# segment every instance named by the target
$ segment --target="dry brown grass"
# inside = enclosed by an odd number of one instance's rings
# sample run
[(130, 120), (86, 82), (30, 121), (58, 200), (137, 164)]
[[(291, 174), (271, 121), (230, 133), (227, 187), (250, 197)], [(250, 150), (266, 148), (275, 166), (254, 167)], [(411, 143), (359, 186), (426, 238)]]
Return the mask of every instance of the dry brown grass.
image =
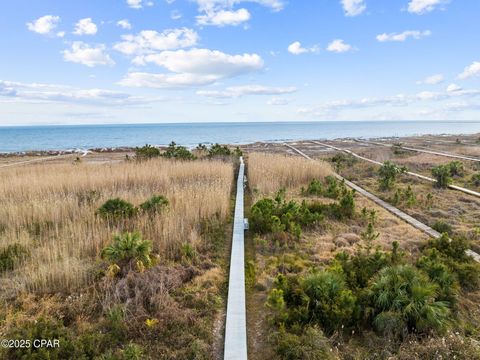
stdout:
[(313, 179), (321, 180), (334, 172), (328, 163), (320, 161), (310, 161), (305, 158), (263, 153), (252, 153), (248, 155), (248, 178), (251, 189), (257, 190), (260, 194), (267, 195), (271, 194), (277, 191), (281, 188), (293, 188), (306, 185)]
[[(175, 162), (162, 159), (145, 162), (127, 162), (111, 165), (40, 164), (23, 167), (2, 169), (0, 173), (0, 247), (18, 242), (28, 248), (31, 254), (27, 261), (12, 272), (0, 278), (0, 296), (23, 291), (50, 292), (71, 290), (92, 280), (92, 270), (101, 250), (111, 239), (112, 233), (123, 230), (137, 230), (153, 243), (155, 252), (159, 253), (163, 262), (177, 257), (181, 244), (189, 243), (194, 247), (201, 246), (200, 226), (201, 220), (216, 216), (223, 220), (229, 215), (231, 189), (233, 181), (233, 164), (219, 161)], [(170, 200), (169, 211), (152, 216), (142, 215), (118, 225), (109, 225), (95, 215), (95, 211), (108, 199), (119, 197), (137, 205), (156, 194), (162, 194)]]

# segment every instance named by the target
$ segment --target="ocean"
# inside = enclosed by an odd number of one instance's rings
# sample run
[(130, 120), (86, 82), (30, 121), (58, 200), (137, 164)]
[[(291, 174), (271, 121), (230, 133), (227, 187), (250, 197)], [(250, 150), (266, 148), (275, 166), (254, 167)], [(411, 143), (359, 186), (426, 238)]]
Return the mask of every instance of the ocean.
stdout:
[(404, 136), (428, 134), (465, 134), (480, 133), (480, 122), (468, 121), (325, 121), (321, 122), (309, 122), (207, 123), (157, 124), (109, 125), (43, 126), (18, 126), (0, 127), (0, 152), (20, 152), (34, 150), (61, 150), (126, 147), (142, 146), (146, 144), (165, 145), (173, 141), (184, 146), (193, 147), (200, 143), (244, 144), (260, 141), (285, 141), (305, 139), (329, 139), (351, 137), (371, 138), (378, 137)]

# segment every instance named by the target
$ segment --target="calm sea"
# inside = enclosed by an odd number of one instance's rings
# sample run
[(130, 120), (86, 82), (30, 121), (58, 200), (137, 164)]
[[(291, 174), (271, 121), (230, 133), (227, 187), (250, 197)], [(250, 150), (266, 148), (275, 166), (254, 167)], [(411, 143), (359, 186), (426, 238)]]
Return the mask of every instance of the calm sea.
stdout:
[(205, 123), (171, 124), (100, 125), (58, 126), (0, 127), (0, 152), (17, 152), (31, 150), (59, 150), (141, 146), (145, 144), (164, 145), (174, 141), (179, 144), (192, 146), (203, 143), (245, 144), (260, 141), (281, 141), (305, 139), (329, 139), (347, 137), (360, 137), (367, 138), (389, 136), (399, 136), (429, 134), (463, 134), (480, 133), (480, 122), (464, 121), (354, 121), (347, 122), (338, 121), (332, 122), (292, 122), (270, 123)]

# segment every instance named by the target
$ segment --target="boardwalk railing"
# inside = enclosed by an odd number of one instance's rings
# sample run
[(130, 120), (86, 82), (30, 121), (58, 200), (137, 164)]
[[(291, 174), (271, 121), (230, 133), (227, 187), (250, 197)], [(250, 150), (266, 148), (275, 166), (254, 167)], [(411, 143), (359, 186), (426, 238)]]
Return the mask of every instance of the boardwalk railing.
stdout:
[(244, 255), (244, 233), (245, 229), (244, 218), (244, 164), (242, 156), (239, 161), (241, 162), (237, 181), (237, 189), (235, 207), (233, 234), (230, 267), (225, 336), (224, 360), (247, 360), (247, 355), (246, 309), (245, 294), (245, 274), (244, 270), (245, 266)]

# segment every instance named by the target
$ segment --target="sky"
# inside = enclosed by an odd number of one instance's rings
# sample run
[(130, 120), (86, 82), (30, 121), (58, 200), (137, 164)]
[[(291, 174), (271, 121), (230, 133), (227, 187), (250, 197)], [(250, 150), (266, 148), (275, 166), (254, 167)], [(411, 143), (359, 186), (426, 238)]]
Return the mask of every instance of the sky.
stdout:
[(0, 0), (0, 125), (211, 122), (347, 120), (480, 120), (480, 0), (127, 0), (89, 0), (75, 1), (53, 0)]

